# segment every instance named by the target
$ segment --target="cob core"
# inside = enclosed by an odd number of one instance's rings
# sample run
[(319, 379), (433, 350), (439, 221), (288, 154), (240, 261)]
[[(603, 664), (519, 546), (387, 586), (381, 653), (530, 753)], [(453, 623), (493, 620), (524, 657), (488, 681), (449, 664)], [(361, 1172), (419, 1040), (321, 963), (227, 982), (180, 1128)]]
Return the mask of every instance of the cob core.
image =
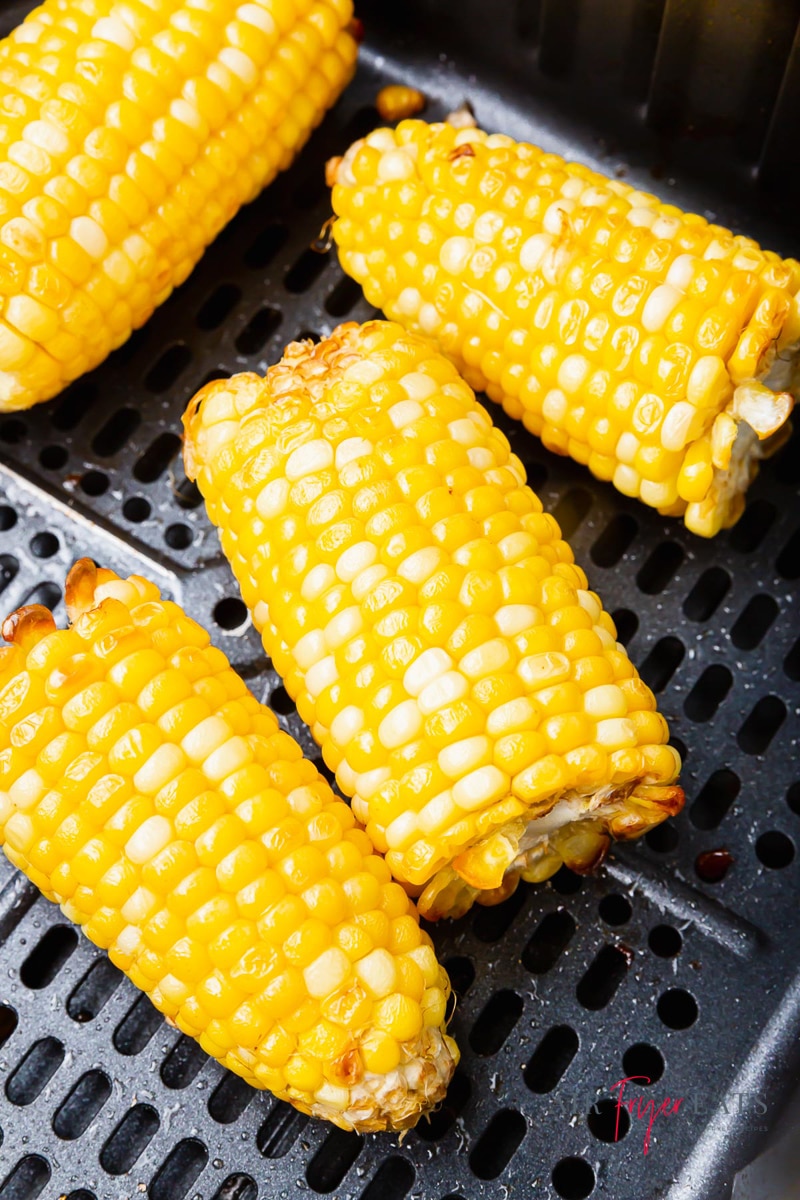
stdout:
[(0, 411), (25, 408), (54, 394), (121, 344), (188, 275), (206, 247), (237, 210), (289, 163), (352, 75), (357, 47), (347, 28), (353, 11), (348, 0), (83, 0), (46, 0), (0, 46), (0, 85), (3, 95), (0, 147)]
[(220, 1062), (258, 1088), (267, 1088), (302, 1111), (358, 1131), (407, 1128), (443, 1097), (459, 1052), (443, 1031), (449, 985), (413, 906), (346, 807), (267, 708), (256, 700), (200, 627), (138, 575), (125, 581), (83, 559), (71, 570), (65, 591), (72, 627), (57, 631), (52, 615), (40, 605), (21, 609), (6, 619), (2, 634), (13, 645), (0, 651), (0, 842), (7, 856), (143, 990), (162, 1013)]
[(602, 859), (611, 838), (634, 838), (680, 808), (684, 794), (674, 783), (680, 764), (650, 690), (642, 683), (552, 517), (525, 483), (524, 467), (455, 369), (428, 341), (388, 322), (341, 326), (321, 344), (293, 343), (264, 379), (249, 373), (209, 384), (191, 401), (185, 417), (185, 469), (197, 482), (265, 646), (344, 792), (397, 879), (423, 889), (419, 909), (428, 917), (462, 913), (474, 900), (497, 901), (522, 878), (544, 880), (563, 864), (586, 871)]
[(666, 515), (683, 516), (689, 530), (706, 537), (737, 521), (759, 460), (785, 439), (798, 376), (797, 353), (800, 342), (800, 264), (627, 185), (503, 135), (416, 120), (374, 131), (328, 165), (336, 220), (332, 229), (344, 270), (361, 284), (369, 301), (410, 330), (432, 336), (473, 387), (486, 392), (555, 452), (570, 455), (593, 473)]

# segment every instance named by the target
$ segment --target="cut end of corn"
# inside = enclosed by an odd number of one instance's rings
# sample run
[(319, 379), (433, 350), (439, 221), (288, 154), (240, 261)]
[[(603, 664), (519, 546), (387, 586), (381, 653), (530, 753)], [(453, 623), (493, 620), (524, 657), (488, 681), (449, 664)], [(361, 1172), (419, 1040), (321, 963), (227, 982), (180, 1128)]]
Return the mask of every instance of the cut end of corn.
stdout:
[(800, 339), (800, 265), (641, 191), (525, 143), (451, 122), (431, 125), (411, 120), (370, 133), (328, 166), (336, 221), (332, 229), (343, 268), (362, 285), (369, 301), (411, 331), (432, 337), (475, 389), (485, 391), (555, 452), (569, 455), (615, 487), (668, 515), (683, 516), (689, 530), (708, 537), (737, 519), (767, 440), (786, 427), (798, 378)]
[(588, 871), (604, 854), (610, 838), (634, 838), (679, 809), (683, 796), (675, 781), (680, 763), (654, 699), (616, 639), (614, 627), (551, 517), (525, 482), (524, 467), (455, 369), (427, 340), (386, 322), (341, 326), (321, 344), (294, 343), (264, 379), (246, 375), (212, 383), (186, 411), (186, 469), (195, 477), (267, 650), (353, 808), (399, 880), (423, 889), (420, 907), (426, 917), (460, 911), (476, 896), (509, 886), (507, 878), (546, 879), (563, 863)]
[(287, 166), (352, 76), (357, 50), (350, 28), (351, 0), (291, 0), (272, 2), (150, 0), (147, 4), (121, 5), (114, 0), (47, 0), (0, 44), (0, 72), (4, 102), (0, 171), (3, 184), (0, 212), (0, 412), (26, 408), (55, 394), (126, 340), (188, 275), (205, 248), (240, 208)]
[(0, 651), (0, 844), (8, 857), (140, 987), (169, 1021), (232, 1071), (312, 1115), (361, 1132), (408, 1128), (443, 1098), (459, 1052), (444, 1030), (449, 984), (411, 902), (345, 806), (268, 710), (253, 697), (205, 632), (140, 575), (124, 579), (84, 558), (72, 568), (65, 589), (71, 626), (59, 631), (49, 610), (33, 605), (10, 615), (1, 628), (9, 646)]

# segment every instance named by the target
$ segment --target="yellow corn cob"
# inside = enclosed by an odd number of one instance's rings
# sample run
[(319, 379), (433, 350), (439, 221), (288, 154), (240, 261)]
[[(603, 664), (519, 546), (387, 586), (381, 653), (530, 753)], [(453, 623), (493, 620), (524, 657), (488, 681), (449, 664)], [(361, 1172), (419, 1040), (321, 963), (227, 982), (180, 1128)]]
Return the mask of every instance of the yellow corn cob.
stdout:
[(264, 379), (248, 373), (212, 383), (198, 393), (184, 416), (186, 469), (197, 481), (266, 649), (356, 812), (398, 879), (424, 889), (419, 908), (429, 918), (463, 911), (480, 892), (488, 903), (508, 893), (518, 878), (545, 880), (563, 863), (587, 871), (602, 859), (611, 837), (634, 838), (680, 808), (684, 795), (673, 783), (681, 764), (650, 690), (642, 683), (554, 521), (525, 482), (524, 468), (454, 367), (425, 340), (385, 321), (343, 326), (322, 344), (295, 343)]
[(368, 299), (410, 330), (431, 335), (472, 386), (499, 402), (553, 450), (588, 466), (597, 477), (669, 515), (683, 515), (689, 530), (707, 537), (738, 519), (759, 459), (788, 433), (792, 378), (800, 336), (800, 265), (641, 191), (526, 144), (476, 130), (406, 120), (394, 130), (378, 129), (328, 165), (337, 220), (333, 231), (343, 268), (363, 286)]
[(0, 652), (0, 838), (6, 855), (143, 990), (162, 1013), (214, 1057), (257, 1088), (267, 1088), (303, 1111), (363, 1131), (408, 1127), (443, 1096), (459, 1053), (443, 1030), (449, 985), (412, 904), (353, 817), (269, 711), (252, 696), (205, 632), (140, 576), (124, 580), (81, 559), (68, 576), (66, 594), (72, 627), (60, 631), (42, 606), (24, 607), (5, 621), (2, 635), (14, 644)]
[(48, 0), (0, 44), (0, 88), (3, 94), (0, 146), (0, 411), (24, 408), (51, 396), (122, 343), (185, 278), (219, 230), (289, 162), (352, 75), (357, 49), (348, 29), (352, 0), (80, 0)]

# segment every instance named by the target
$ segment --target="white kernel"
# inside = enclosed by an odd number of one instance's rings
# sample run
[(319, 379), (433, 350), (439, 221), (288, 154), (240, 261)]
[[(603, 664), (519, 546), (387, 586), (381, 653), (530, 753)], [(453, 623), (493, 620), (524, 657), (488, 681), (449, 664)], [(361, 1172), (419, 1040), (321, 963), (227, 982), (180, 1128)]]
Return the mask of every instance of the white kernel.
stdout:
[(655, 288), (646, 301), (641, 318), (642, 324), (647, 331), (655, 333), (661, 330), (675, 308), (683, 298), (683, 292), (668, 284), (662, 284)]
[(101, 259), (108, 250), (108, 240), (102, 228), (93, 218), (86, 216), (73, 217), (70, 227), (70, 236), (90, 257), (96, 261)]
[(363, 627), (364, 622), (359, 606), (352, 606), (336, 614), (328, 623), (325, 629), (325, 639), (328, 649), (333, 651), (357, 636)]
[(256, 511), (263, 520), (270, 520), (282, 514), (285, 510), (289, 501), (290, 485), (286, 478), (277, 478), (267, 483), (259, 494), (256, 503)]
[(138, 887), (131, 895), (120, 910), (121, 916), (130, 924), (142, 924), (149, 918), (159, 902), (157, 896), (150, 890), (144, 887)]
[(167, 818), (161, 815), (153, 815), (145, 820), (135, 831), (131, 836), (125, 846), (125, 854), (132, 863), (141, 864), (149, 861), (167, 845), (172, 836), (172, 827)]
[(112, 946), (121, 954), (127, 957), (133, 956), (136, 952), (141, 944), (143, 939), (141, 929), (136, 926), (129, 924), (118, 934)]
[(180, 747), (172, 743), (162, 743), (134, 775), (133, 783), (136, 790), (145, 795), (153, 795), (178, 775), (186, 766), (186, 756)]
[(127, 52), (132, 51), (136, 43), (135, 35), (131, 29), (120, 19), (113, 14), (97, 20), (91, 30), (91, 37), (116, 45)]
[(640, 486), (640, 498), (647, 505), (661, 509), (670, 508), (677, 503), (679, 498), (676, 482), (671, 480), (659, 482), (642, 479)]
[(575, 201), (561, 198), (550, 204), (544, 215), (542, 223), (545, 231), (555, 236), (560, 236), (568, 223), (569, 214), (576, 208)]
[(373, 453), (374, 447), (373, 443), (362, 437), (351, 437), (345, 439), (337, 446), (335, 454), (335, 467), (340, 470), (349, 462)]
[(255, 3), (245, 3), (238, 8), (236, 13), (237, 19), (254, 26), (269, 36), (273, 35), (277, 29), (274, 19), (267, 10)]
[(304, 578), (301, 587), (301, 597), (308, 602), (312, 602), (316, 600), (336, 582), (336, 574), (331, 564), (321, 563), (313, 567)]
[(659, 239), (663, 239), (672, 240), (680, 230), (681, 226), (680, 218), (668, 216), (659, 216), (652, 226), (651, 231), (654, 236)]
[(483, 439), (483, 432), (477, 427), (475, 423), (465, 416), (448, 422), (448, 433), (452, 439), (462, 445), (469, 447), (479, 444)]
[(259, 631), (265, 628), (269, 622), (269, 607), (267, 602), (263, 600), (259, 600), (253, 609), (252, 618), (255, 625)]
[(362, 572), (350, 584), (352, 594), (357, 601), (361, 602), (368, 593), (389, 575), (388, 567), (380, 563), (376, 563)]
[(213, 715), (202, 721), (182, 739), (181, 746), (188, 759), (198, 765), (208, 754), (212, 753), (226, 742), (232, 734), (232, 729), (225, 719), (217, 715)]
[(394, 131), (386, 128), (380, 128), (370, 132), (365, 139), (367, 145), (384, 153), (391, 152), (397, 148), (397, 143)]
[(21, 811), (25, 811), (35, 806), (48, 790), (47, 785), (35, 768), (29, 768), (20, 775), (11, 786), (8, 793), (14, 809)]
[(584, 695), (584, 710), (587, 715), (595, 719), (622, 717), (627, 714), (627, 706), (624, 694), (617, 684), (606, 684), (597, 686), (586, 691)]
[(440, 264), (445, 271), (450, 274), (460, 274), (466, 269), (476, 244), (472, 239), (460, 236), (455, 236), (446, 240), (441, 247), (439, 258)]
[(620, 463), (616, 468), (614, 473), (613, 480), (614, 486), (623, 494), (631, 497), (635, 497), (639, 495), (640, 478), (639, 474), (633, 467)]
[(305, 985), (310, 996), (320, 999), (328, 996), (342, 985), (350, 974), (351, 968), (350, 961), (344, 951), (337, 947), (329, 947), (304, 969), (303, 973)]
[(489, 244), (501, 233), (505, 225), (505, 217), (500, 213), (492, 209), (481, 214), (474, 223), (473, 232), (476, 241), (480, 244)]
[(378, 738), (385, 749), (392, 750), (404, 745), (417, 735), (422, 725), (422, 716), (415, 700), (409, 699), (398, 703), (381, 721), (378, 730)]
[(570, 676), (571, 666), (569, 658), (560, 652), (544, 652), (521, 659), (517, 671), (524, 683), (533, 689), (553, 685), (566, 679)]
[(297, 448), (286, 461), (285, 472), (287, 478), (292, 481), (327, 469), (333, 465), (333, 447), (324, 439), (320, 438), (311, 441)]
[(336, 714), (331, 723), (330, 734), (334, 742), (341, 747), (346, 747), (352, 739), (360, 733), (364, 723), (364, 712), (355, 705), (347, 705)]
[[(335, 776), (338, 788), (345, 794), (351, 794), (354, 789), (355, 783), (355, 773), (344, 759), (337, 768)], [(324, 727), (315, 725), (312, 729), (312, 733), (318, 743), (321, 743), (327, 735)]]
[(391, 769), (387, 767), (381, 767), (357, 774), (355, 782), (358, 792), (365, 800), (369, 800), (391, 777)]
[(442, 319), (434, 304), (427, 302), (419, 308), (418, 319), (419, 325), (423, 332), (429, 335), (433, 335), (441, 325)]
[(417, 814), (408, 810), (402, 813), (389, 824), (385, 831), (386, 842), (390, 850), (402, 850), (418, 836), (418, 825)]
[(355, 964), (355, 973), (371, 995), (379, 999), (396, 990), (397, 982), (397, 970), (394, 958), (385, 948), (376, 948)]
[(632, 432), (626, 431), (621, 434), (618, 440), (615, 450), (615, 456), (619, 462), (630, 466), (634, 461), (640, 447), (640, 442)]
[(500, 638), (496, 638), (487, 641), (470, 651), (460, 660), (459, 668), (469, 680), (478, 680), (488, 675), (505, 671), (512, 665), (512, 655), (507, 642)]
[(593, 623), (597, 623), (602, 613), (602, 607), (596, 595), (585, 589), (576, 589), (576, 595), (579, 605), (589, 614), (592, 619)]
[(448, 789), (435, 796), (423, 807), (418, 815), (418, 826), (423, 833), (428, 834), (438, 832), (446, 828), (459, 814), (452, 796), (452, 791)]
[(202, 771), (212, 783), (219, 783), (253, 761), (254, 755), (251, 745), (243, 736), (235, 735), (207, 757), (201, 765)]
[(598, 721), (596, 727), (596, 739), (597, 743), (607, 749), (612, 750), (635, 747), (638, 741), (634, 724), (630, 719), (623, 717), (614, 717)]
[(420, 309), (422, 302), (422, 298), (418, 289), (410, 287), (406, 287), (399, 294), (394, 304), (395, 311), (401, 315), (408, 317), (412, 317), (416, 316)]
[(609, 191), (598, 187), (589, 187), (582, 191), (580, 198), (580, 203), (582, 207), (605, 207), (611, 199), (611, 195)]
[(493, 765), (487, 765), (479, 768), (458, 781), (452, 789), (454, 799), (459, 808), (469, 811), (486, 808), (508, 796), (511, 782), (510, 777)]
[(349, 1107), (351, 1100), (350, 1089), (325, 1082), (314, 1092), (314, 1099), (319, 1105), (343, 1111)]
[(398, 382), (411, 401), (421, 402), (433, 395), (439, 390), (438, 385), (432, 377), (419, 371), (406, 373)]
[(529, 238), (522, 246), (519, 253), (520, 266), (527, 272), (533, 272), (537, 270), (544, 255), (551, 248), (553, 240), (551, 236), (545, 233), (539, 233)]
[(563, 197), (576, 200), (581, 197), (586, 189), (584, 180), (575, 176), (569, 176), (561, 186), (560, 192)]
[(573, 394), (579, 390), (585, 381), (590, 369), (589, 361), (582, 354), (570, 354), (562, 362), (559, 368), (557, 379), (559, 387), (565, 392)]
[(494, 452), (487, 447), (479, 446), (472, 446), (467, 451), (467, 458), (470, 466), (478, 470), (483, 471), (489, 470), (496, 466), (496, 458)]
[(338, 679), (338, 671), (334, 655), (328, 655), (312, 666), (306, 673), (304, 682), (306, 688), (315, 700), (327, 688)]
[(690, 432), (698, 410), (687, 401), (679, 401), (670, 408), (663, 421), (660, 433), (661, 444), (665, 450), (678, 452), (684, 449), (690, 437)]
[(379, 381), (384, 373), (384, 368), (375, 361), (365, 358), (359, 360), (347, 367), (341, 377), (348, 382), (354, 382), (369, 386)]
[(258, 80), (259, 74), (251, 58), (236, 47), (228, 45), (218, 51), (218, 58), (221, 63), (248, 88), (252, 88)]
[(516, 604), (502, 606), (495, 614), (495, 622), (501, 634), (507, 637), (511, 637), (541, 623), (542, 617), (541, 611), (531, 605)]
[(539, 269), (541, 274), (547, 283), (554, 287), (558, 286), (576, 256), (577, 251), (571, 248), (567, 242), (563, 242), (552, 247), (543, 255)]
[(411, 554), (400, 563), (396, 569), (398, 576), (419, 586), (427, 580), (440, 566), (445, 556), (443, 551), (438, 547), (426, 547)]
[(396, 402), (388, 411), (389, 418), (395, 429), (400, 430), (412, 423), (425, 417), (425, 410), (417, 400), (409, 400)]
[(426, 716), (462, 698), (468, 692), (468, 682), (460, 672), (454, 671), (447, 671), (423, 690), (417, 698), (417, 703), (421, 712)]
[(542, 413), (546, 420), (555, 425), (559, 425), (563, 421), (566, 416), (568, 408), (568, 402), (567, 397), (563, 391), (559, 389), (551, 389), (546, 395), (542, 407)]
[(373, 543), (365, 540), (348, 547), (339, 557), (336, 566), (336, 575), (344, 582), (350, 582), (375, 562), (378, 554), (377, 549)]
[(680, 290), (686, 292), (692, 280), (696, 266), (700, 260), (692, 254), (684, 253), (674, 259), (667, 273), (665, 283)]
[(643, 206), (638, 206), (630, 209), (626, 217), (628, 223), (636, 227), (642, 227), (651, 228), (656, 219), (656, 215), (651, 208)]
[(443, 748), (439, 753), (437, 761), (442, 772), (450, 778), (456, 779), (491, 761), (492, 753), (492, 745), (490, 739), (484, 735), (479, 735), (463, 739)]
[(378, 164), (377, 177), (378, 183), (386, 183), (410, 179), (415, 173), (414, 163), (408, 154), (400, 147), (383, 154)]
[(512, 732), (533, 729), (537, 723), (540, 715), (540, 710), (532, 699), (528, 697), (519, 697), (502, 704), (487, 716), (487, 732), (491, 737), (496, 738)]
[(326, 641), (323, 632), (317, 628), (303, 635), (295, 645), (293, 652), (293, 657), (301, 671), (307, 671), (326, 655)]
[(25, 142), (38, 147), (51, 155), (58, 156), (67, 154), (70, 149), (70, 142), (66, 133), (60, 128), (46, 120), (34, 120), (24, 127), (23, 136)]
[(432, 647), (423, 651), (417, 658), (406, 670), (403, 677), (403, 686), (410, 696), (416, 697), (431, 683), (453, 667), (453, 660), (447, 652), (437, 647)]

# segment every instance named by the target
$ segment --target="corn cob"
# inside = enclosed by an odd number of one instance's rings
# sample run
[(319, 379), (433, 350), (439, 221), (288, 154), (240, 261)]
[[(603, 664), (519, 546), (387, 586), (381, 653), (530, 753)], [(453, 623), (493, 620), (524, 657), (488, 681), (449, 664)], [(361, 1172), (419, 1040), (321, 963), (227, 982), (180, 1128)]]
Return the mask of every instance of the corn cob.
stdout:
[(674, 784), (680, 763), (653, 697), (616, 641), (614, 626), (540, 501), (525, 483), (524, 467), (451, 364), (424, 339), (385, 321), (342, 326), (318, 346), (295, 342), (264, 379), (249, 373), (209, 384), (192, 400), (184, 418), (186, 470), (196, 479), (266, 649), (353, 808), (398, 879), (423, 890), (418, 907), (427, 918), (462, 913), (476, 897), (490, 903), (506, 895), (519, 878), (545, 880), (564, 863), (587, 871), (601, 860), (612, 838), (634, 838), (680, 808), (684, 794)]
[(355, 820), (267, 708), (253, 697), (205, 632), (140, 576), (124, 580), (81, 559), (68, 576), (66, 594), (72, 626), (59, 632), (48, 609), (32, 605), (7, 617), (2, 635), (13, 644), (0, 653), (0, 839), (7, 856), (141, 988), (164, 1015), (232, 1071), (309, 1113), (359, 1131), (406, 1128), (443, 1095), (459, 1053), (443, 1030), (449, 985), (412, 904)]
[(363, 286), (368, 300), (410, 330), (431, 335), (476, 390), (484, 390), (555, 452), (571, 456), (595, 474), (666, 515), (682, 516), (690, 531), (709, 537), (737, 520), (759, 459), (787, 436), (792, 384), (800, 341), (800, 263), (760, 249), (757, 244), (622, 183), (508, 137), (408, 120), (394, 129), (378, 129), (328, 165), (336, 220), (333, 230), (343, 268)]
[(119, 346), (188, 275), (206, 247), (240, 207), (287, 165), (352, 75), (357, 47), (347, 28), (352, 0), (66, 0), (46, 0), (0, 46), (0, 86), (4, 95), (0, 145), (0, 411), (25, 408), (52, 395)]

